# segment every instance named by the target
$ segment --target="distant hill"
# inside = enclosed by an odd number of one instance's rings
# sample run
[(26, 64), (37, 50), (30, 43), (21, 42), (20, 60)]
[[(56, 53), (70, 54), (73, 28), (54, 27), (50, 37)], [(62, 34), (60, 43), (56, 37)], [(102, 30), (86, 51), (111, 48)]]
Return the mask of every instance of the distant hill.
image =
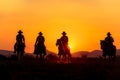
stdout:
[[(77, 51), (79, 52), (72, 53), (72, 57), (80, 57), (84, 56), (91, 57), (98, 57), (102, 56), (102, 51), (100, 50), (95, 50), (90, 52), (86, 51)], [(10, 57), (13, 53), (13, 51), (5, 50), (0, 50), (0, 55), (7, 56), (5, 57)], [(47, 50), (47, 55), (51, 54), (52, 55), (57, 56), (57, 54), (51, 51)], [(120, 49), (119, 49), (116, 51), (116, 55), (119, 56), (120, 56)], [(32, 56), (34, 54), (30, 53), (24, 53), (27, 55), (31, 55)]]
[(81, 57), (83, 55), (88, 55), (90, 53), (87, 51), (81, 51), (73, 53), (72, 52), (72, 57)]
[(119, 48), (116, 52), (117, 56), (120, 56), (120, 50)]
[(5, 50), (0, 50), (0, 55), (2, 55), (8, 57), (12, 54), (13, 54), (13, 51)]
[[(95, 50), (90, 52), (86, 51), (82, 51), (76, 52), (71, 55), (74, 57), (80, 57), (84, 56), (91, 57), (98, 57), (102, 56), (102, 51), (100, 50)], [(120, 56), (120, 50), (119, 48), (116, 52), (116, 55), (119, 56)]]
[[(0, 50), (0, 55), (7, 56), (5, 57), (10, 57), (13, 53), (13, 51), (5, 50)], [(47, 55), (52, 54), (52, 55), (56, 55), (54, 52), (47, 50), (46, 54), (47, 52)], [(31, 55), (32, 57), (33, 53), (24, 53), (27, 55)]]
[(76, 52), (71, 55), (74, 57), (80, 57), (84, 56), (89, 57), (98, 57), (102, 55), (102, 51), (98, 50), (95, 50), (91, 52), (86, 51), (82, 51)]

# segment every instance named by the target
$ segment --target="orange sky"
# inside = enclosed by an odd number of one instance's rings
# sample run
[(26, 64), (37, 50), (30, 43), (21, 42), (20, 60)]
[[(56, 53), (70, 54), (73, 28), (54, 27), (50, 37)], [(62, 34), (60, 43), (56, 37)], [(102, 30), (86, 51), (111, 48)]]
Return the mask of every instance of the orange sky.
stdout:
[(114, 44), (118, 47), (116, 48), (120, 48), (120, 28), (119, 30), (120, 22), (120, 1), (118, 0), (0, 0), (0, 49), (13, 50), (13, 46), (15, 42), (15, 38), (19, 29), (23, 30), (26, 41), (26, 52), (30, 52), (32, 53), (34, 48), (34, 44), (39, 31), (42, 31), (45, 38), (45, 43), (48, 50), (52, 51), (57, 53), (57, 48), (55, 45), (57, 39), (61, 37), (61, 35), (62, 31), (66, 31), (69, 38), (69, 44), (72, 46), (71, 51), (72, 52), (80, 51), (84, 50), (91, 51), (96, 49), (100, 49), (100, 40), (105, 38), (108, 31), (110, 31), (115, 41)]

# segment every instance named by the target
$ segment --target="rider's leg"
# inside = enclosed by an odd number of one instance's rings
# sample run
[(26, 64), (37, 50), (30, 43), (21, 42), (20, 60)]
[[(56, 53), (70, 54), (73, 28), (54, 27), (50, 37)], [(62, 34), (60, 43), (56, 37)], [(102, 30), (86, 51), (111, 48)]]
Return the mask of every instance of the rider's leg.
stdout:
[(23, 53), (25, 53), (25, 43), (21, 44), (23, 45)]
[(46, 46), (45, 49), (44, 49), (42, 58), (44, 61), (45, 54), (46, 56)]
[(17, 47), (16, 49), (17, 43), (15, 43), (14, 46), (14, 53), (16, 53)]
[(40, 60), (42, 60), (42, 54), (40, 52)]

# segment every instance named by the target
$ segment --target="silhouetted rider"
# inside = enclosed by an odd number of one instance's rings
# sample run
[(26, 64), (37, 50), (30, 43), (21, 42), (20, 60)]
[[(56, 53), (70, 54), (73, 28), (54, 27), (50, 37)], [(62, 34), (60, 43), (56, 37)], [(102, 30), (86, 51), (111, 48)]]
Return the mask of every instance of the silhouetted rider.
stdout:
[(63, 31), (62, 36), (60, 39), (64, 48), (66, 49), (64, 50), (68, 49), (68, 36), (66, 36), (66, 33), (67, 32)]
[(22, 44), (24, 48), (25, 46), (25, 39), (23, 34), (21, 33), (24, 33), (20, 30), (19, 29), (18, 34), (16, 37), (16, 42), (14, 46), (14, 53), (16, 53), (17, 47), (18, 44)]
[(62, 36), (60, 39), (61, 39), (63, 45), (66, 46), (68, 45), (68, 37), (66, 36), (66, 32), (63, 31)]
[[(46, 56), (46, 48), (44, 44), (45, 40), (45, 39), (42, 32), (39, 32), (39, 34), (36, 40), (35, 45), (35, 50), (38, 49), (36, 50), (41, 49), (41, 50), (37, 52), (39, 52), (43, 51), (43, 52)], [(36, 54), (36, 51), (34, 51), (34, 54)]]
[(112, 37), (110, 32), (108, 32), (107, 34), (107, 38), (106, 36), (105, 40), (109, 46), (113, 46), (114, 39)]
[(44, 45), (45, 39), (43, 35), (42, 36), (42, 32), (39, 32), (39, 35), (36, 40), (35, 45), (39, 44), (39, 43)]

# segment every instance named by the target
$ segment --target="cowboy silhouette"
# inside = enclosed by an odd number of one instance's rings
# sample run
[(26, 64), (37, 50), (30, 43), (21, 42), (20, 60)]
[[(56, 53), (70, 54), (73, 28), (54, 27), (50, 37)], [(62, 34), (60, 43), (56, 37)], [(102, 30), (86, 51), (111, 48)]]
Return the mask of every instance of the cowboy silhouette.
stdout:
[(58, 50), (59, 50), (58, 54), (59, 58), (62, 54), (64, 60), (68, 60), (69, 63), (71, 60), (71, 56), (70, 49), (68, 45), (68, 36), (66, 36), (66, 32), (64, 31), (62, 32), (62, 36), (59, 40), (58, 38), (56, 44), (58, 46)]
[(60, 39), (62, 42), (63, 46), (66, 46), (64, 47), (68, 46), (68, 36), (66, 36), (66, 32), (64, 31), (63, 30), (62, 37)]
[(39, 34), (36, 40), (35, 45), (37, 45), (39, 43), (44, 45), (45, 39), (42, 32), (39, 32)]
[(104, 40), (100, 40), (100, 43), (103, 54), (103, 56), (106, 60), (106, 56), (109, 56), (109, 59), (115, 59), (116, 55), (116, 46), (113, 44), (114, 40), (112, 37), (110, 32), (107, 33), (107, 38), (106, 36)]
[(68, 36), (66, 36), (66, 32), (64, 31), (63, 30), (62, 37), (60, 39), (64, 53), (68, 53), (70, 49), (69, 50), (68, 41)]
[(17, 45), (20, 44), (24, 45), (22, 46), (25, 47), (25, 39), (23, 34), (21, 33), (24, 33), (20, 30), (19, 29), (18, 34), (16, 37), (16, 42), (14, 46), (14, 53), (16, 53), (17, 49)]
[(39, 32), (39, 34), (36, 40), (35, 45), (34, 54), (37, 54), (38, 57), (38, 55), (42, 56), (43, 53), (43, 56), (46, 55), (46, 48), (44, 44), (45, 40), (45, 39), (42, 32)]
[(105, 39), (106, 43), (110, 46), (113, 46), (114, 38), (113, 40), (113, 36), (112, 38), (110, 31), (109, 33), (108, 31), (107, 36)]

